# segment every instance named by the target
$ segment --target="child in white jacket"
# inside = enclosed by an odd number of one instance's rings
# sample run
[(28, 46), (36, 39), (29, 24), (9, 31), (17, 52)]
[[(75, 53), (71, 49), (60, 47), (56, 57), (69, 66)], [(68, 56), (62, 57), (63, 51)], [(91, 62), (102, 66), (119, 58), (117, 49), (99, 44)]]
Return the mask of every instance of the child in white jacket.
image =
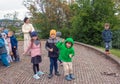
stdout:
[(6, 33), (2, 33), (2, 37), (3, 37), (5, 43), (5, 47), (7, 51), (7, 56), (8, 54), (7, 59), (9, 63), (12, 62), (13, 62), (13, 61), (10, 55), (10, 51), (9, 46), (7, 40), (7, 34)]

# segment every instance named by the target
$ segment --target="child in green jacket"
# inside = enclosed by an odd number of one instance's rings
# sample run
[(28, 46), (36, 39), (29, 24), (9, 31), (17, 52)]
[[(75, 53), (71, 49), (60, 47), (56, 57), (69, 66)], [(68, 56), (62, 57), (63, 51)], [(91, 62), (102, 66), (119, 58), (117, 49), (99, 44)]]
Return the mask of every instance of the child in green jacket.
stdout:
[(59, 59), (60, 60), (63, 62), (64, 73), (65, 77), (66, 80), (71, 81), (71, 80), (76, 78), (75, 77), (73, 74), (72, 61), (72, 59), (74, 55), (74, 50), (73, 46), (74, 42), (72, 38), (67, 38), (64, 42), (60, 42), (60, 40), (56, 45), (59, 50), (60, 50)]

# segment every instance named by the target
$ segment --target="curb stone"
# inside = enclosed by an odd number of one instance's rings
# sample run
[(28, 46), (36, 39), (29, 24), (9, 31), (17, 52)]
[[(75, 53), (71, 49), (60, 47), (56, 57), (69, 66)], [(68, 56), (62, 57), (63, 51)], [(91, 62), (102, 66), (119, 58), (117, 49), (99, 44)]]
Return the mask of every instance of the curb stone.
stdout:
[(113, 61), (118, 64), (119, 68), (120, 66), (120, 58), (117, 57), (117, 56), (110, 54), (109, 55), (105, 54), (105, 52), (93, 46), (82, 43), (78, 42), (75, 42), (75, 44), (81, 45), (94, 50), (102, 54), (107, 58), (111, 59)]

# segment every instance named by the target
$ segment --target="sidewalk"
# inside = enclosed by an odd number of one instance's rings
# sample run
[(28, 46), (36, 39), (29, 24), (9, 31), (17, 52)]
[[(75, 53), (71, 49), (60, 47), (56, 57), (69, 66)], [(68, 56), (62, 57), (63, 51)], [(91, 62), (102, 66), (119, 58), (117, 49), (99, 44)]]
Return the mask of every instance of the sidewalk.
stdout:
[[(76, 77), (76, 79), (72, 81), (66, 81), (64, 78), (63, 71), (63, 67), (61, 66), (59, 66), (59, 70), (61, 74), (61, 76), (59, 77), (55, 76), (51, 79), (49, 79), (47, 78), (49, 70), (49, 60), (47, 56), (47, 52), (45, 49), (45, 42), (42, 42), (42, 49), (43, 53), (42, 58), (42, 63), (40, 64), (40, 68), (43, 72), (47, 73), (43, 76), (42, 76), (40, 80), (36, 80), (31, 76), (33, 76), (32, 65), (30, 62), (30, 57), (28, 56), (21, 56), (21, 62), (16, 63), (12, 63), (10, 68), (4, 68), (4, 67), (0, 65), (0, 84), (120, 84), (120, 69), (116, 63), (115, 62), (108, 59), (102, 54), (92, 50), (83, 46), (82, 46), (75, 44), (75, 54), (76, 52), (73, 62), (74, 73)], [(19, 53), (21, 54), (23, 51), (23, 42), (20, 42), (19, 45)], [(116, 74), (118, 75), (115, 75)]]

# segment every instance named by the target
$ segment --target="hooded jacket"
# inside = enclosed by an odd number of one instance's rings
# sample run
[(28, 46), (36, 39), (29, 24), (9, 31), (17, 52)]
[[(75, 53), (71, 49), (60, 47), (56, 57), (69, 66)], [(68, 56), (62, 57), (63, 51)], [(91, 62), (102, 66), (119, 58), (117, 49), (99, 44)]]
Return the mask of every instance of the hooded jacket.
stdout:
[[(68, 38), (63, 42), (65, 43), (61, 42), (58, 42), (56, 45), (60, 52), (59, 57), (60, 60), (64, 62), (72, 62), (72, 58), (69, 57), (69, 56), (71, 53), (73, 57), (75, 53), (74, 54), (74, 50), (73, 46), (74, 42), (72, 38)], [(66, 43), (69, 42), (73, 43), (71, 44), (73, 45), (69, 48), (66, 47)]]
[(4, 38), (3, 40), (1, 33), (0, 35), (0, 54), (8, 53), (7, 52), (7, 51), (5, 47), (5, 45)]

